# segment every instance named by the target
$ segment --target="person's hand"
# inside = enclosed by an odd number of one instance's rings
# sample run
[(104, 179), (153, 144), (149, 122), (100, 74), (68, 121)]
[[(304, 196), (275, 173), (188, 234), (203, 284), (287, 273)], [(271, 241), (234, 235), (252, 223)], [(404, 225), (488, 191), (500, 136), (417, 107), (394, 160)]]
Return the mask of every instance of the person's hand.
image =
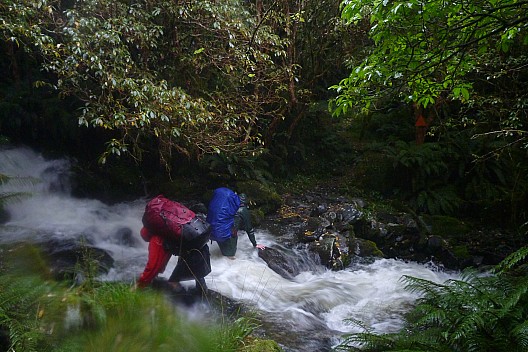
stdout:
[(266, 247), (265, 246), (261, 244), (257, 244), (255, 247), (258, 249), (264, 250)]

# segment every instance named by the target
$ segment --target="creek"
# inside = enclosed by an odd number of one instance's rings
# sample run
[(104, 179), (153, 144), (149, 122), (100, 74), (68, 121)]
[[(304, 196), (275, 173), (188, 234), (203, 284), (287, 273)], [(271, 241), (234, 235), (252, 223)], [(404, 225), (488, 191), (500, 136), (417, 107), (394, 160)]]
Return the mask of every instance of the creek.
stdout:
[[(401, 279), (404, 274), (439, 282), (458, 277), (457, 273), (444, 272), (433, 266), (382, 258), (369, 264), (357, 265), (338, 271), (331, 271), (315, 262), (308, 253), (301, 250), (292, 251), (292, 260), (305, 263), (303, 272), (290, 280), (283, 278), (268, 267), (242, 233), (236, 257), (232, 260), (222, 257), (216, 244), (211, 244), (212, 273), (205, 278), (209, 288), (256, 311), (263, 322), (263, 334), (278, 341), (285, 351), (328, 351), (338, 342), (342, 334), (359, 331), (357, 327), (346, 322), (347, 318), (359, 319), (378, 332), (394, 332), (401, 328), (403, 314), (408, 311), (418, 296), (405, 290)], [(101, 280), (126, 282), (132, 284), (142, 271), (147, 260), (147, 244), (140, 239), (141, 218), (147, 199), (109, 205), (95, 199), (81, 199), (72, 197), (70, 191), (70, 162), (66, 159), (49, 160), (25, 146), (0, 149), (0, 173), (15, 178), (0, 187), (0, 192), (27, 192), (32, 195), (7, 205), (8, 219), (0, 227), (0, 242), (5, 243), (26, 239), (31, 240), (44, 233), (59, 239), (75, 239), (88, 234), (98, 247), (107, 251), (114, 259), (114, 267)], [(256, 229), (257, 242), (268, 246), (280, 246), (275, 236), (263, 229)], [(133, 244), (126, 245), (116, 240), (116, 234), (124, 229), (132, 231)], [(178, 259), (173, 257), (162, 276), (168, 278)], [(186, 312), (191, 318), (199, 319), (201, 315), (190, 307)], [(194, 282), (183, 282), (190, 286)]]

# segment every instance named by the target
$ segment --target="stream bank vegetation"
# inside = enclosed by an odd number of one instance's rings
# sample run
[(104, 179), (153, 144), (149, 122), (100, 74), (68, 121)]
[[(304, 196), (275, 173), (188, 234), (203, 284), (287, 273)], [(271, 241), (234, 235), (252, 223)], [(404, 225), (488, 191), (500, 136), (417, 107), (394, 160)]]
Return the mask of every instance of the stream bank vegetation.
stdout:
[[(467, 272), (462, 280), (452, 280), (439, 284), (410, 277), (402, 278), (408, 289), (422, 294), (415, 307), (406, 317), (403, 329), (395, 334), (377, 334), (360, 322), (352, 320), (363, 332), (348, 335), (339, 349), (350, 351), (525, 351), (528, 347), (528, 290), (526, 233), (528, 201), (527, 183), (521, 180), (527, 171), (528, 123), (527, 105), (528, 61), (527, 3), (508, 0), (486, 2), (459, 0), (447, 3), (442, 1), (401, 1), (347, 0), (342, 2), (342, 18), (352, 25), (365, 27), (369, 40), (361, 52), (349, 57), (349, 75), (331, 88), (338, 94), (332, 102), (335, 116), (362, 116), (362, 137), (374, 137), (358, 166), (357, 174), (366, 185), (382, 194), (404, 202), (419, 214), (446, 215), (469, 219), (475, 224), (511, 229), (513, 234), (508, 240), (517, 250), (498, 265), (493, 272), (483, 275)], [(486, 235), (481, 242), (496, 243), (492, 235)]]
[[(495, 221), (494, 225), (516, 228), (528, 220), (526, 212), (528, 199), (527, 184), (521, 180), (527, 171), (528, 121), (527, 105), (528, 59), (527, 4), (509, 0), (488, 2), (460, 0), (448, 3), (441, 1), (385, 1), (360, 0), (342, 2), (342, 18), (352, 25), (364, 27), (369, 40), (363, 48), (347, 59), (350, 69), (348, 76), (332, 87), (338, 95), (332, 101), (334, 115), (360, 117), (364, 127), (362, 137), (368, 137), (369, 130), (376, 132), (371, 155), (380, 162), (364, 172), (368, 175), (377, 166), (382, 177), (377, 179), (376, 189), (410, 204), (418, 212), (474, 217), (482, 222)], [(426, 139), (418, 143), (418, 131), (421, 127)], [(414, 125), (421, 118), (420, 127)]]
[[(50, 351), (172, 351), (176, 350), (201, 352), (208, 351), (239, 351), (244, 347), (251, 351), (246, 345), (258, 345), (259, 339), (248, 340), (249, 335), (257, 326), (257, 322), (249, 315), (219, 319), (211, 315), (209, 322), (197, 322), (182, 314), (162, 293), (152, 290), (133, 291), (130, 284), (97, 281), (93, 274), (94, 265), (89, 263), (91, 258), (85, 258), (70, 280), (60, 281), (54, 280), (39, 250), (28, 244), (1, 246), (0, 276), (0, 350), (6, 351), (46, 352)], [(79, 277), (85, 278), (80, 282)]]
[(403, 328), (397, 333), (378, 334), (358, 321), (351, 319), (350, 323), (360, 328), (361, 332), (347, 335), (337, 350), (342, 351), (353, 351), (376, 352), (384, 351), (429, 352), (455, 351), (466, 352), (471, 351), (520, 352), (528, 350), (528, 281), (527, 268), (528, 247), (523, 247), (511, 255), (498, 265), (490, 275), (484, 275), (469, 271), (459, 280), (449, 280), (442, 284), (408, 276), (402, 278), (408, 290), (419, 293), (423, 296), (416, 303), (415, 307), (406, 315)]

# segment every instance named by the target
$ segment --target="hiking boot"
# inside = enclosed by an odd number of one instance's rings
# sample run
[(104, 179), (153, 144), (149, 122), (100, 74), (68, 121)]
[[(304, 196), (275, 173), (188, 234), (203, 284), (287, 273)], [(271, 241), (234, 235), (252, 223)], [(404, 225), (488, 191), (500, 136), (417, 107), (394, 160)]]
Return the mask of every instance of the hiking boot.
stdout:
[(204, 278), (200, 278), (195, 280), (196, 284), (195, 288), (191, 290), (192, 294), (201, 295), (206, 295), (208, 291), (208, 289)]
[(173, 295), (181, 295), (186, 293), (186, 291), (184, 287), (178, 282), (169, 282), (169, 286)]

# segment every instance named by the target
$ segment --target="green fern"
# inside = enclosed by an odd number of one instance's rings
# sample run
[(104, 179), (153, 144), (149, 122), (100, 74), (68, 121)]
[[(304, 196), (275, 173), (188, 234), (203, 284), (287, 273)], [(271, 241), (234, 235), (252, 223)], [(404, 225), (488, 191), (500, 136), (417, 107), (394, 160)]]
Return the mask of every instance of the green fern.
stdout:
[(43, 345), (45, 334), (39, 330), (40, 325), (37, 318), (38, 314), (38, 303), (40, 298), (46, 291), (46, 287), (36, 277), (29, 277), (22, 279), (16, 279), (1, 275), (0, 288), (0, 326), (9, 333), (10, 350), (15, 351), (42, 351), (39, 347)]
[(339, 349), (350, 351), (444, 351), (479, 352), (483, 351), (496, 352), (520, 352), (528, 350), (528, 276), (523, 272), (519, 274), (511, 269), (523, 267), (523, 263), (528, 253), (526, 246), (513, 254), (497, 267), (494, 275), (480, 275), (472, 271), (466, 271), (460, 280), (449, 280), (442, 284), (405, 275), (402, 279), (407, 290), (420, 294), (421, 298), (417, 300), (415, 308), (405, 317), (405, 326), (399, 333), (376, 335), (367, 329), (363, 332), (346, 336)]
[(495, 272), (499, 274), (503, 273), (514, 268), (514, 267), (522, 265), (526, 265), (525, 260), (528, 256), (528, 246), (525, 246), (515, 252), (511, 254), (506, 258), (495, 268)]
[(449, 177), (450, 173), (448, 161), (452, 159), (450, 151), (437, 143), (429, 143), (419, 146), (414, 143), (408, 143), (401, 141), (396, 141), (394, 145), (385, 149), (386, 153), (393, 161), (393, 166), (396, 174), (400, 176), (400, 183), (397, 187), (397, 191), (404, 199), (408, 200), (413, 208), (422, 212), (433, 214), (452, 214), (458, 210), (462, 202), (454, 186), (449, 183)]
[(416, 196), (411, 198), (410, 203), (417, 209), (432, 214), (455, 214), (463, 202), (457, 194), (453, 186), (441, 186), (434, 189), (424, 189), (418, 192)]
[[(30, 177), (13, 177), (6, 175), (0, 173), (0, 186), (7, 185), (21, 186), (24, 187), (29, 185), (33, 185), (39, 182), (37, 179)], [(20, 201), (32, 195), (28, 192), (20, 192), (4, 191), (3, 193), (0, 188), (0, 208), (8, 204)]]

